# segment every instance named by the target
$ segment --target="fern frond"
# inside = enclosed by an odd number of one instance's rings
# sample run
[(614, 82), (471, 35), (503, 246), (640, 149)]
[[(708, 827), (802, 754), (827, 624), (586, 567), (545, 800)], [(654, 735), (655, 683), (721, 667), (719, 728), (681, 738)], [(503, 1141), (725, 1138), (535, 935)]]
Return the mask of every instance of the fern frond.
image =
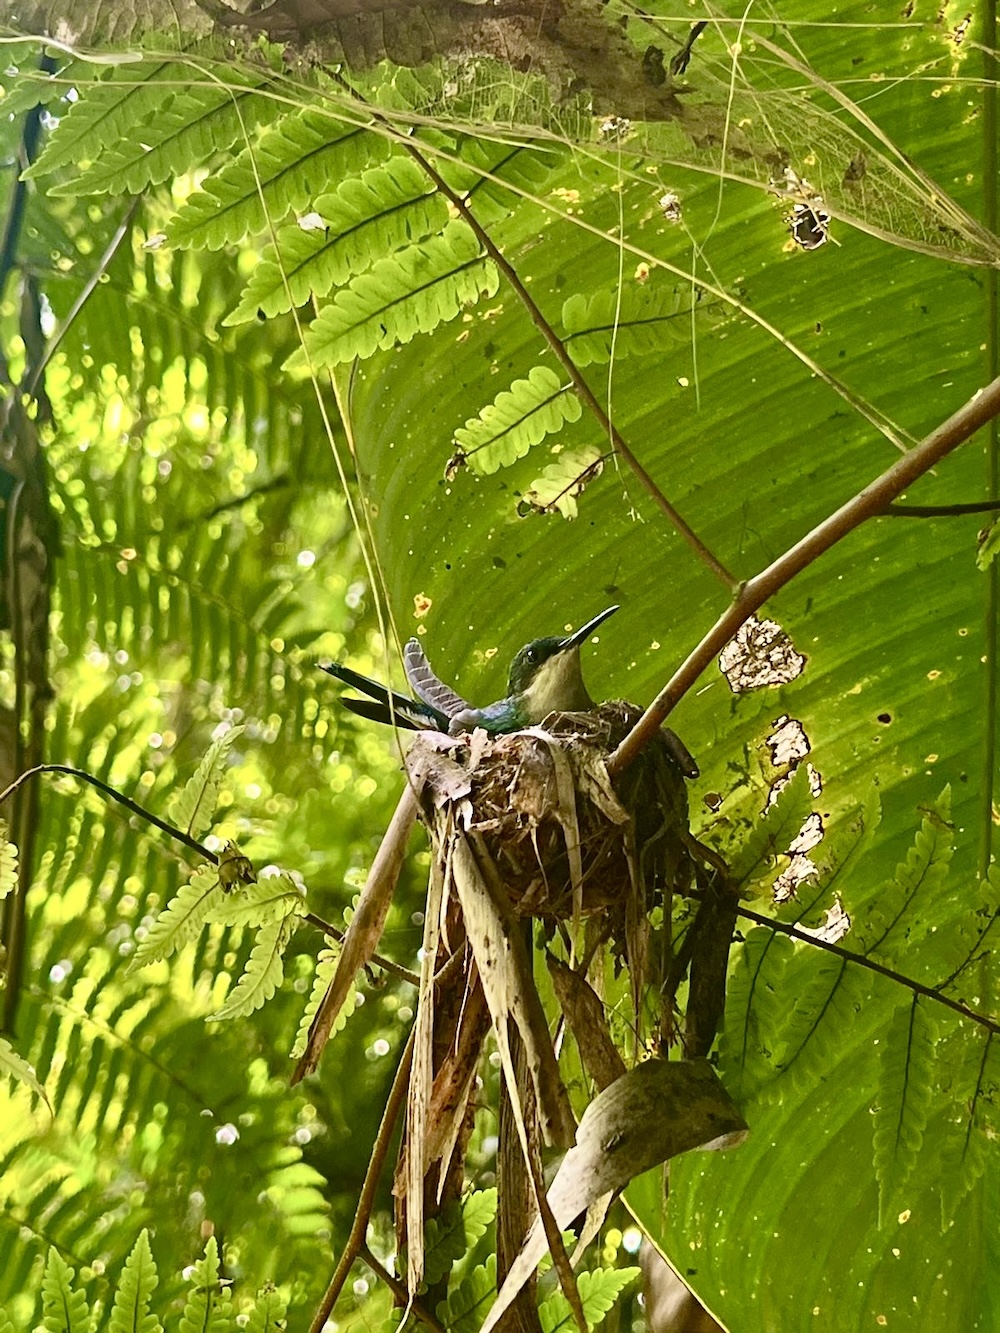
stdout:
[[(322, 310), (306, 333), (306, 346), (314, 369), (324, 368), (372, 355), (376, 350), (410, 342), (417, 333), (428, 332), (458, 316), (464, 307), (497, 290), (499, 280), (494, 264), (480, 254), (479, 243), (470, 228), (460, 221), (452, 221), (438, 237), (418, 246), (411, 246), (375, 264), (369, 272), (359, 275)], [(308, 363), (301, 349), (286, 360), (285, 369), (303, 370)]]
[(497, 1188), (473, 1191), (462, 1203), (462, 1214), (466, 1240), (466, 1249), (470, 1249), (485, 1233), (488, 1227), (496, 1217), (498, 1202)]
[[(177, 94), (116, 144), (103, 147), (91, 166), (79, 174), (49, 187), (49, 195), (77, 197), (104, 194), (134, 194), (202, 164), (260, 124), (278, 116), (281, 105), (258, 92), (259, 83), (245, 86), (211, 82), (196, 90)], [(231, 70), (227, 69), (226, 80), (231, 80)]]
[(171, 807), (171, 819), (193, 838), (200, 838), (210, 827), (226, 769), (230, 748), (245, 728), (238, 726), (230, 729), (213, 741), (209, 749), (200, 762), (197, 769)]
[(45, 1090), (31, 1065), (17, 1053), (5, 1038), (0, 1037), (0, 1075), (11, 1077), (24, 1084), (44, 1102), (52, 1115), (54, 1113)]
[(496, 1254), (491, 1254), (485, 1264), (475, 1267), (437, 1307), (438, 1317), (450, 1333), (478, 1333), (487, 1313), (497, 1295), (496, 1266)]
[(539, 476), (534, 478), (523, 494), (523, 504), (544, 513), (559, 512), (567, 521), (576, 518), (578, 513), (577, 498), (591, 481), (595, 480), (603, 470), (603, 456), (599, 447), (591, 445), (579, 449), (558, 451), (556, 461), (545, 466)]
[(761, 815), (754, 821), (746, 838), (729, 856), (733, 883), (745, 892), (750, 884), (758, 885), (769, 878), (777, 857), (787, 852), (814, 807), (806, 765), (800, 764), (780, 789)]
[(204, 864), (195, 870), (190, 879), (167, 905), (139, 943), (131, 963), (131, 971), (166, 958), (194, 939), (200, 931), (215, 900), (223, 895), (219, 886), (217, 868)]
[[(537, 148), (464, 136), (459, 145), (459, 156), (463, 165), (450, 161), (440, 163), (439, 170), (450, 186), (465, 196), (478, 220), (485, 226), (494, 225), (526, 202), (522, 194), (542, 195), (551, 177), (565, 162), (566, 150), (557, 142)], [(509, 183), (514, 189), (504, 189), (504, 183)]]
[(35, 162), (24, 174), (27, 179), (37, 179), (68, 165), (96, 161), (106, 148), (134, 136), (138, 127), (156, 114), (175, 97), (178, 86), (190, 83), (191, 69), (174, 61), (155, 60), (129, 64), (114, 70), (106, 78), (78, 85), (79, 98), (68, 107)]
[(294, 929), (294, 916), (287, 916), (279, 920), (267, 922), (258, 932), (246, 969), (220, 1009), (208, 1016), (207, 1021), (223, 1021), (250, 1014), (267, 1002), (281, 983), (284, 973), (284, 951)]
[(325, 297), (333, 287), (344, 285), (351, 277), (370, 268), (375, 261), (443, 229), (448, 217), (445, 199), (429, 190), (429, 181), (410, 158), (397, 155), (384, 165), (342, 182), (336, 193), (320, 195), (315, 201), (316, 226), (305, 231), (300, 223), (282, 228), (277, 234), (277, 247), (269, 243), (253, 273), (238, 307), (223, 321), (227, 325), (241, 324), (262, 316), (271, 318), (305, 302), (310, 296)]
[(271, 922), (283, 920), (290, 915), (300, 914), (306, 910), (305, 893), (288, 874), (263, 875), (254, 883), (236, 888), (215, 899), (206, 917), (207, 921), (234, 926), (258, 927)]
[[(617, 1269), (600, 1269), (579, 1273), (576, 1279), (585, 1318), (590, 1329), (601, 1323), (622, 1292), (642, 1272), (637, 1266)], [(561, 1291), (557, 1291), (540, 1305), (538, 1313), (543, 1333), (568, 1333), (577, 1326), (567, 1300)]]
[(8, 827), (5, 821), (0, 820), (0, 901), (16, 888), (18, 881), (18, 850), (15, 844), (8, 839)]
[(179, 1323), (179, 1333), (231, 1333), (235, 1326), (230, 1285), (221, 1283), (217, 1240), (213, 1235), (207, 1241), (203, 1257), (192, 1266), (188, 1294)]
[(689, 336), (690, 303), (676, 293), (636, 292), (627, 287), (621, 294), (620, 304), (616, 293), (598, 293), (589, 298), (584, 293), (576, 293), (563, 304), (564, 342), (574, 362), (581, 367), (634, 355), (650, 355), (667, 351)]
[(720, 1055), (727, 1082), (735, 1096), (745, 1100), (776, 1077), (779, 1034), (784, 1024), (788, 1001), (786, 972), (794, 953), (794, 945), (788, 937), (762, 927), (748, 931), (731, 967), (727, 988), (724, 1028), (720, 1036)]
[[(954, 845), (954, 831), (950, 821), (950, 788), (945, 788), (934, 807), (928, 809), (904, 863), (898, 866), (893, 880), (881, 893), (857, 928), (857, 933), (865, 952), (887, 960), (895, 959), (900, 949), (906, 948), (911, 959), (916, 930), (921, 926), (921, 914), (927, 919), (929, 912), (920, 913), (913, 907), (918, 898), (926, 909), (934, 909), (948, 869)], [(922, 931), (929, 928), (932, 920), (926, 919)]]
[[(312, 1022), (335, 971), (341, 950), (341, 944), (325, 935), (326, 948), (321, 951), (318, 957), (309, 998), (301, 1018), (289, 1058), (298, 1059), (304, 1052)], [(353, 982), (331, 1030), (331, 1037), (343, 1029), (357, 1005), (357, 992)]]
[(973, 1036), (963, 1032), (961, 1067), (953, 1089), (953, 1103), (948, 1111), (941, 1134), (933, 1140), (941, 1144), (941, 1198), (943, 1227), (950, 1225), (961, 1202), (982, 1176), (988, 1163), (993, 1137), (987, 1115), (989, 1089), (996, 1086), (996, 1073), (1000, 1047), (995, 1035), (979, 1029)]
[(155, 1314), (149, 1311), (149, 1304), (158, 1282), (156, 1267), (149, 1244), (148, 1233), (144, 1227), (125, 1263), (118, 1289), (115, 1294), (107, 1333), (162, 1333), (162, 1328)]
[(273, 1288), (264, 1288), (256, 1294), (255, 1304), (249, 1316), (246, 1326), (247, 1333), (285, 1333), (287, 1305), (280, 1292)]
[(55, 1249), (51, 1248), (48, 1254), (42, 1284), (42, 1325), (47, 1333), (90, 1333), (90, 1314), (84, 1293), (73, 1288), (74, 1270), (66, 1263)]
[(934, 1085), (934, 1065), (937, 1028), (929, 1003), (914, 995), (911, 1001), (896, 1009), (882, 1045), (878, 1099), (874, 1120), (874, 1164), (879, 1187), (879, 1223), (912, 1174), (924, 1136)]
[(456, 429), (454, 436), (471, 468), (478, 473), (489, 474), (523, 456), (549, 434), (559, 431), (565, 423), (578, 421), (583, 407), (570, 385), (563, 383), (551, 368), (539, 366), (533, 368), (526, 379), (517, 379), (463, 427)]
[(0, 1333), (16, 1333), (14, 1326), (10, 1318), (4, 1309), (0, 1306)]
[(466, 1253), (467, 1247), (462, 1207), (458, 1202), (448, 1206), (437, 1217), (427, 1221), (424, 1230), (425, 1265), (424, 1276), (427, 1283), (432, 1286), (450, 1274), (454, 1263)]
[(843, 1034), (855, 1023), (871, 992), (871, 975), (860, 967), (827, 954), (815, 958), (808, 983), (795, 998), (795, 1003), (787, 1008), (785, 1022), (779, 1034), (780, 1048), (779, 1069), (796, 1087), (806, 1087), (824, 1071), (827, 1077), (843, 1053)]
[(364, 125), (313, 110), (307, 110), (283, 118), (252, 148), (248, 148), (189, 197), (166, 226), (168, 241), (177, 247), (216, 250), (265, 229), (268, 219), (276, 223), (290, 212), (311, 210), (317, 197), (327, 191), (329, 183), (357, 175), (364, 168), (388, 157), (392, 146), (384, 136), (372, 134)]

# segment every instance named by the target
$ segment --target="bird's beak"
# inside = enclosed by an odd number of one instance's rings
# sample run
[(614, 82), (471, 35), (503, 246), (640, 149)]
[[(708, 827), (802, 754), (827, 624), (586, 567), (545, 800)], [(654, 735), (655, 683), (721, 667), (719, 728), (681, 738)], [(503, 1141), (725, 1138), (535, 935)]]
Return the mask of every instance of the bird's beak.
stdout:
[(571, 635), (564, 639), (559, 648), (560, 652), (579, 646), (607, 619), (619, 609), (619, 605), (613, 605), (594, 617)]

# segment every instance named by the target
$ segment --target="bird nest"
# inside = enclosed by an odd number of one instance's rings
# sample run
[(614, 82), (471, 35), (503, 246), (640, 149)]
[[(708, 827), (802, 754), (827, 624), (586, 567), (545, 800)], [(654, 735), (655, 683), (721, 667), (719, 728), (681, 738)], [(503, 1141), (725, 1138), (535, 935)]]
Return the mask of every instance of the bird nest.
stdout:
[(639, 718), (641, 710), (623, 701), (611, 701), (586, 714), (556, 714), (547, 725), (493, 738), (479, 732), (455, 738), (426, 732), (418, 737), (408, 756), (408, 770), (421, 787), (423, 817), (441, 851), (456, 832), (470, 838), (493, 883), (500, 886), (511, 914), (557, 922), (604, 913), (621, 926), (629, 899), (644, 915), (672, 892), (685, 893), (697, 879), (698, 846), (689, 834), (687, 800), (682, 771), (662, 733), (624, 774), (612, 781), (607, 772), (606, 760)]

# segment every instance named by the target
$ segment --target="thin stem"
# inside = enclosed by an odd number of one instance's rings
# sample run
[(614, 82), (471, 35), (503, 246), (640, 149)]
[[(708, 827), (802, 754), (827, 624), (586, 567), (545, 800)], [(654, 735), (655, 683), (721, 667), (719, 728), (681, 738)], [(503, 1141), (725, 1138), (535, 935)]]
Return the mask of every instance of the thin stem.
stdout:
[(393, 1293), (397, 1300), (405, 1302), (409, 1313), (437, 1333), (447, 1333), (445, 1327), (417, 1300), (409, 1295), (405, 1283), (391, 1274), (372, 1253), (366, 1243), (361, 1248), (359, 1256), (376, 1275)]
[(963, 1004), (944, 995), (938, 990), (912, 979), (865, 956), (851, 951), (835, 943), (818, 938), (792, 923), (786, 923), (742, 907), (737, 910), (740, 917), (826, 951), (848, 962), (859, 966), (904, 987), (915, 994), (935, 1001), (957, 1013), (963, 1018), (993, 1033), (1000, 1033), (1000, 1022), (983, 1015)]
[(69, 765), (57, 764), (41, 764), (25, 771), (0, 794), (0, 805), (30, 778), (47, 773), (60, 773), (75, 777), (91, 785), (202, 857), (215, 865), (219, 865), (219, 857), (191, 836), (161, 819), (137, 803), (86, 771)]
[(929, 506), (898, 504), (890, 504), (885, 511), (886, 515), (923, 518), (971, 515), (995, 512), (1000, 509), (1000, 499), (991, 499), (986, 501), (934, 506)]
[(365, 1243), (368, 1223), (372, 1213), (378, 1184), (398, 1118), (406, 1099), (415, 1040), (415, 1024), (410, 1030), (383, 1113), (358, 1202), (357, 1212), (346, 1244), (331, 1280), (311, 1323), (309, 1333), (321, 1333), (347, 1280), (355, 1259), (359, 1256)]
[(585, 378), (570, 356), (565, 345), (543, 314), (517, 273), (472, 211), (466, 199), (450, 187), (440, 174), (413, 143), (405, 142), (405, 148), (438, 189), (460, 213), (472, 229), (487, 253), (500, 270), (569, 377), (577, 394), (608, 436), (618, 454), (632, 471), (656, 504), (703, 563), (730, 589), (738, 587), (738, 581), (706, 545), (664, 495), (615, 427)]
[(607, 762), (608, 772), (613, 775), (628, 766), (657, 732), (671, 710), (743, 624), (783, 586), (864, 521), (879, 514), (899, 494), (1000, 412), (1000, 375), (910, 451), (743, 586), (734, 601), (685, 660)]

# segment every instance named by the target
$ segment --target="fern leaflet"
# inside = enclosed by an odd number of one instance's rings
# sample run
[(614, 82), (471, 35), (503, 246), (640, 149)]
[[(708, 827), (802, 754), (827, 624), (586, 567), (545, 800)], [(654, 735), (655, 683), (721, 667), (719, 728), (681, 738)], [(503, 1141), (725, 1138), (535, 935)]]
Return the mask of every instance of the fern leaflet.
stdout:
[(167, 240), (178, 247), (216, 250), (265, 228), (268, 219), (281, 220), (290, 211), (313, 209), (316, 198), (327, 191), (330, 183), (356, 175), (362, 168), (390, 155), (390, 142), (359, 125), (312, 109), (283, 118), (252, 148), (248, 148), (205, 183), (202, 189), (192, 194), (166, 227)]
[(457, 1286), (437, 1308), (438, 1317), (450, 1333), (478, 1333), (485, 1317), (497, 1294), (496, 1271), (496, 1255), (491, 1254), (484, 1265), (477, 1266), (471, 1273), (460, 1281)]
[[(305, 1049), (311, 1024), (335, 971), (341, 950), (340, 943), (326, 936), (326, 948), (319, 953), (309, 998), (302, 1016), (290, 1054), (290, 1058), (297, 1059), (302, 1055)], [(331, 1037), (343, 1029), (356, 1007), (357, 993), (353, 982), (331, 1030)]]
[(15, 844), (8, 839), (8, 825), (0, 819), (0, 901), (16, 888), (18, 880), (18, 850)]
[(168, 957), (195, 938), (204, 923), (216, 897), (221, 896), (216, 868), (205, 865), (195, 869), (189, 882), (183, 886), (160, 914), (138, 946), (131, 964), (133, 970)]
[(42, 1284), (42, 1325), (46, 1333), (90, 1333), (90, 1316), (84, 1292), (73, 1289), (74, 1272), (53, 1246), (48, 1253)]
[[(897, 867), (895, 876), (868, 914), (859, 933), (864, 945), (864, 951), (891, 960), (905, 943), (908, 949), (915, 941), (915, 931), (924, 919), (923, 930), (931, 925), (928, 910), (917, 914), (913, 904), (919, 896), (925, 909), (933, 909), (945, 878), (953, 850), (954, 832), (950, 822), (950, 789), (946, 788), (933, 808), (928, 809), (904, 863)], [(901, 924), (905, 928), (889, 939)]]
[(315, 224), (306, 230), (301, 222), (282, 228), (277, 235), (277, 246), (269, 244), (251, 277), (237, 309), (223, 322), (230, 326), (261, 317), (272, 317), (303, 303), (311, 296), (325, 297), (333, 287), (344, 285), (351, 277), (368, 269), (377, 259), (442, 230), (447, 221), (447, 207), (442, 196), (428, 192), (428, 180), (411, 159), (402, 156), (391, 158), (385, 165), (344, 181), (335, 193), (320, 195), (315, 201)]
[(133, 133), (116, 145), (104, 149), (97, 160), (78, 176), (49, 187), (49, 195), (74, 197), (103, 194), (138, 193), (209, 159), (220, 146), (233, 142), (247, 129), (277, 113), (276, 103), (249, 89), (228, 89), (215, 83), (195, 92), (178, 95), (142, 125), (140, 134)]
[(632, 355), (649, 355), (663, 352), (687, 336), (691, 309), (674, 293), (637, 293), (627, 288), (622, 292), (620, 303), (616, 293), (599, 293), (589, 298), (582, 293), (573, 294), (563, 305), (562, 320), (565, 329), (564, 342), (575, 363), (582, 367), (594, 363), (606, 363), (614, 356), (619, 359)]
[(171, 807), (171, 818), (192, 837), (199, 838), (211, 827), (212, 818), (227, 764), (228, 755), (233, 743), (245, 728), (240, 726), (231, 728), (213, 741), (197, 769)]
[(247, 1015), (259, 1008), (271, 998), (282, 981), (284, 973), (284, 951), (294, 928), (294, 918), (292, 914), (277, 921), (267, 922), (258, 932), (246, 969), (220, 1009), (208, 1016), (208, 1021), (223, 1021)]
[[(592, 1328), (601, 1323), (621, 1293), (642, 1271), (636, 1266), (617, 1269), (598, 1269), (578, 1274), (577, 1284), (588, 1328)], [(554, 1333), (575, 1329), (576, 1325), (569, 1303), (561, 1291), (557, 1291), (540, 1305), (538, 1313), (543, 1333)]]
[[(478, 240), (466, 224), (453, 220), (441, 234), (420, 245), (409, 246), (392, 257), (378, 261), (369, 272), (359, 275), (322, 310), (306, 333), (306, 345), (313, 368), (324, 368), (372, 355), (375, 351), (411, 341), (418, 332), (428, 332), (457, 316), (465, 306), (497, 291), (498, 277), (494, 264), (480, 255)], [(308, 363), (301, 349), (288, 358), (284, 368), (302, 370)]]
[(559, 512), (568, 520), (574, 519), (578, 512), (577, 498), (591, 481), (595, 480), (603, 470), (603, 456), (599, 447), (591, 445), (576, 450), (552, 451), (557, 454), (556, 461), (545, 466), (539, 476), (534, 478), (522, 497), (523, 505), (543, 513)]
[(997, 1044), (995, 1034), (979, 1031), (973, 1041), (965, 1040), (962, 1045), (963, 1065), (959, 1074), (959, 1085), (955, 1090), (960, 1099), (950, 1108), (941, 1140), (941, 1195), (943, 1228), (950, 1224), (962, 1200), (982, 1176), (986, 1168), (993, 1134), (985, 1112), (996, 1089), (996, 1074), (990, 1079), (990, 1063), (996, 1061)]
[(879, 1188), (879, 1210), (880, 1226), (889, 1206), (909, 1179), (917, 1160), (927, 1121), (934, 1083), (934, 1062), (937, 1027), (931, 1013), (931, 1005), (915, 994), (911, 1001), (896, 1010), (882, 1046), (878, 1100), (874, 1121), (874, 1162)]
[(568, 385), (564, 385), (551, 368), (539, 366), (530, 371), (527, 378), (515, 380), (509, 389), (502, 392), (474, 418), (455, 431), (454, 437), (474, 472), (485, 474), (491, 473), (523, 456), (546, 436), (561, 429), (564, 423), (579, 420), (582, 410), (580, 401)]
[(232, 1294), (228, 1285), (220, 1282), (218, 1246), (216, 1239), (213, 1235), (207, 1241), (203, 1257), (191, 1267), (191, 1284), (179, 1324), (179, 1333), (229, 1333), (233, 1326)]
[(247, 1333), (284, 1333), (287, 1327), (286, 1320), (287, 1305), (279, 1292), (272, 1288), (266, 1288), (257, 1293), (255, 1304), (246, 1324)]
[(148, 1308), (153, 1293), (158, 1283), (156, 1268), (150, 1248), (147, 1229), (143, 1228), (125, 1263), (120, 1283), (116, 1292), (108, 1325), (108, 1333), (162, 1333), (162, 1327), (156, 1317)]
[(720, 1053), (727, 1081), (736, 1096), (747, 1099), (777, 1075), (776, 1060), (779, 1033), (783, 1024), (788, 1001), (785, 973), (794, 953), (794, 944), (785, 936), (759, 926), (748, 932), (731, 968), (727, 990), (724, 1028), (720, 1037)]
[(269, 922), (284, 920), (287, 916), (305, 911), (305, 895), (288, 874), (263, 874), (259, 880), (216, 898), (212, 903), (206, 916), (207, 921), (234, 926), (260, 926)]
[(0, 1074), (11, 1077), (23, 1083), (44, 1101), (51, 1114), (54, 1114), (46, 1092), (31, 1065), (19, 1055), (5, 1038), (0, 1037)]

